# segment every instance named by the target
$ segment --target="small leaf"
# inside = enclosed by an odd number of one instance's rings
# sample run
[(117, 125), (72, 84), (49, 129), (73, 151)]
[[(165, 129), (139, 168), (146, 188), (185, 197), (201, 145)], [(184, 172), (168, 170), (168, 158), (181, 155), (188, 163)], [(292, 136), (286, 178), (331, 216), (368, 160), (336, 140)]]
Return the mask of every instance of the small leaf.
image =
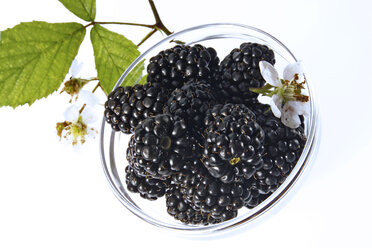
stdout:
[(96, 1), (94, 0), (59, 0), (64, 6), (74, 14), (80, 18), (86, 21), (93, 21), (95, 20), (96, 12)]
[(0, 106), (10, 106), (15, 107), (26, 103), (31, 104), (36, 100), (47, 96), (55, 91), (59, 88), (67, 73), (71, 64), (77, 53), (85, 34), (85, 29), (81, 24), (75, 23), (54, 23), (38, 22), (34, 22), (22, 23), (12, 28), (2, 32), (0, 44)]
[(141, 54), (137, 49), (137, 47), (134, 43), (123, 36), (117, 33), (108, 30), (99, 25), (94, 25), (91, 31), (91, 39), (94, 51), (95, 61), (98, 77), (102, 86), (106, 93), (112, 92), (111, 91), (122, 74), (132, 62), (136, 58)]

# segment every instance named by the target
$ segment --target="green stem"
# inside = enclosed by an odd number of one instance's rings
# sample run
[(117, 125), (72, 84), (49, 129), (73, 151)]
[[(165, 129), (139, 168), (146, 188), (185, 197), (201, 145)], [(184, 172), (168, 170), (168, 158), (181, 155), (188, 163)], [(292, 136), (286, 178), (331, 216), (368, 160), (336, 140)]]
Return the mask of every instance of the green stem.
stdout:
[(155, 25), (145, 24), (138, 23), (124, 22), (101, 22), (93, 21), (84, 26), (84, 28), (86, 28), (92, 25), (99, 24), (105, 25), (106, 24), (124, 25), (137, 26), (149, 28), (153, 29)]
[[(98, 82), (94, 89), (92, 91), (93, 94), (98, 88), (99, 86), (102, 90), (102, 87), (100, 83), (101, 82)], [(97, 78), (97, 80), (98, 80), (98, 79)]]
[(125, 25), (138, 26), (150, 28), (154, 28), (154, 25), (144, 24), (137, 23), (121, 22), (94, 22), (97, 24), (114, 24)]
[(138, 48), (141, 44), (142, 44), (149, 38), (158, 30), (156, 29), (154, 29), (148, 33), (137, 45)]
[(86, 106), (86, 105), (85, 103), (79, 111), (79, 114), (81, 114)]
[(165, 26), (161, 20), (159, 14), (153, 1), (154, 0), (149, 0), (149, 3), (151, 7), (151, 9), (153, 13), (156, 23), (155, 22), (155, 27), (156, 27), (163, 31), (166, 35), (170, 35), (172, 34)]
[(152, 29), (140, 42), (137, 46), (139, 46), (143, 43), (154, 34), (158, 30), (163, 32), (167, 35), (171, 35), (173, 32), (169, 31), (163, 23), (161, 19), (154, 3), (153, 0), (149, 0), (149, 3), (153, 14), (155, 19), (155, 24), (152, 25), (148, 24), (137, 23), (127, 22), (112, 22), (114, 21), (107, 22), (103, 22), (93, 21), (84, 26), (84, 28), (97, 24), (103, 24), (101, 25), (109, 24), (124, 25), (137, 26), (144, 27)]
[[(93, 94), (99, 87), (103, 90), (101, 85), (99, 81), (92, 91)], [(80, 114), (82, 113), (86, 106), (86, 104), (84, 104), (79, 111), (79, 115)], [(95, 79), (98, 80), (98, 78)]]

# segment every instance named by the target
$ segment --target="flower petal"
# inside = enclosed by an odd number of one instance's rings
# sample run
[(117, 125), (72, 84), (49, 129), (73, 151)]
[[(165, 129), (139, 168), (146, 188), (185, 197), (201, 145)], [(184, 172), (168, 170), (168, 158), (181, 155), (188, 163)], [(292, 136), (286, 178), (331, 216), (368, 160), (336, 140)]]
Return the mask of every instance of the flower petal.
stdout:
[(73, 122), (77, 120), (79, 116), (79, 109), (76, 105), (72, 105), (66, 109), (64, 113), (64, 117), (65, 121)]
[(290, 114), (287, 112), (283, 112), (281, 118), (282, 123), (288, 127), (292, 128), (296, 128), (300, 126), (301, 124), (301, 120), (299, 116), (297, 115)]
[(280, 111), (282, 103), (282, 98), (277, 95), (273, 95), (271, 100), (270, 107), (271, 105), (271, 109), (275, 117), (280, 118), (281, 116), (281, 111)]
[(83, 62), (80, 62), (76, 59), (74, 59), (71, 65), (69, 70), (69, 74), (73, 77), (78, 77), (78, 76), (81, 71), (83, 67)]
[(283, 72), (283, 79), (286, 80), (291, 81), (294, 77), (295, 74), (299, 74), (297, 75), (301, 78), (303, 74), (303, 69), (301, 65), (301, 62), (298, 61), (298, 62), (292, 64), (288, 64), (285, 68)]
[(307, 104), (303, 102), (294, 101), (290, 101), (286, 103), (285, 103), (281, 111), (282, 117), (281, 115), (281, 120), (283, 124), (291, 128), (296, 128), (300, 126), (301, 124), (301, 120), (299, 116), (300, 115), (307, 115)]
[(273, 86), (280, 87), (282, 86), (282, 84), (279, 78), (279, 75), (275, 68), (269, 63), (266, 61), (260, 61), (259, 64), (260, 71), (262, 76), (267, 83)]
[(88, 105), (87, 104), (81, 114), (84, 123), (88, 125), (91, 124), (95, 123), (98, 119), (98, 115), (96, 110)]
[(94, 106), (99, 103), (99, 99), (95, 94), (90, 91), (84, 90), (80, 90), (78, 98), (78, 101), (91, 106)]
[(298, 115), (308, 115), (309, 113), (310, 105), (309, 107), (309, 102), (308, 102), (290, 101), (286, 103), (286, 105), (294, 110), (292, 111)]

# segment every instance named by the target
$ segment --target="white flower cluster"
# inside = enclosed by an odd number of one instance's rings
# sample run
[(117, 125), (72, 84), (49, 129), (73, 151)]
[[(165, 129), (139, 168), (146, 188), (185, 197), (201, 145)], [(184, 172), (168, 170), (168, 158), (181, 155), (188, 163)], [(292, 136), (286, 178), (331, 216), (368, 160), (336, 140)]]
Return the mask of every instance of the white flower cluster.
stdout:
[[(81, 144), (85, 142), (86, 138), (94, 138), (97, 132), (94, 124), (97, 122), (99, 114), (102, 113), (98, 98), (95, 94), (88, 90), (80, 89), (73, 98), (75, 101), (68, 107), (64, 113), (64, 117), (65, 121), (61, 123), (57, 123), (57, 130), (59, 136), (64, 138), (68, 143), (72, 143), (74, 145)], [(77, 60), (74, 60), (70, 68), (69, 73), (71, 75), (71, 79), (74, 78), (78, 78), (83, 65), (82, 61), (80, 64)]]

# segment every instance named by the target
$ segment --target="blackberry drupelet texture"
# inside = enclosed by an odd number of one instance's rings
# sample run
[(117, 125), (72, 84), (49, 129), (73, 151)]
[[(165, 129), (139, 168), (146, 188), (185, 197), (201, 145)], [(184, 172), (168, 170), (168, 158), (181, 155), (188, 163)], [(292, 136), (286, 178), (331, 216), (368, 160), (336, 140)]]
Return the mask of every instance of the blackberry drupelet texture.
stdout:
[[(116, 131), (120, 131), (119, 124), (120, 123), (122, 123), (121, 118), (122, 113), (122, 109), (121, 105), (126, 101), (128, 101), (129, 97), (132, 93), (134, 88), (130, 87), (118, 87), (108, 95), (107, 101), (106, 101), (104, 106), (105, 108), (104, 113), (105, 121), (109, 124), (110, 124), (112, 129)], [(124, 129), (124, 133), (129, 133), (130, 127), (129, 122)], [(124, 127), (124, 123), (120, 125)]]
[(203, 159), (205, 166), (213, 177), (218, 178), (225, 183), (239, 182), (250, 178), (256, 171), (262, 167), (262, 156), (264, 148), (263, 144), (265, 136), (264, 132), (258, 123), (254, 119), (254, 114), (248, 108), (243, 105), (225, 104), (227, 105), (215, 105), (207, 114), (205, 121), (206, 126)]
[(257, 206), (263, 202), (265, 200), (272, 194), (270, 193), (264, 194), (260, 194), (259, 191), (254, 186), (250, 185), (252, 187), (251, 190), (251, 198), (244, 206), (250, 209), (251, 209)]
[(160, 180), (152, 178), (149, 176), (144, 177), (137, 174), (136, 170), (132, 168), (128, 165), (125, 170), (126, 170), (126, 179), (127, 189), (131, 192), (140, 194), (140, 196), (148, 200), (155, 200), (165, 195), (166, 190), (169, 186), (169, 180)]
[(176, 88), (180, 88), (186, 82), (191, 79), (197, 79), (210, 80), (217, 71), (219, 63), (219, 59), (216, 52), (213, 48), (207, 48), (201, 45), (197, 44), (192, 46), (178, 45), (160, 52), (155, 56), (151, 58), (147, 70), (148, 74), (147, 81), (159, 83), (164, 87), (172, 91)]
[(281, 185), (292, 171), (301, 155), (306, 142), (306, 138), (302, 127), (293, 129), (286, 126), (277, 118), (272, 113), (269, 105), (258, 103), (253, 106), (257, 119), (257, 121), (262, 127), (266, 135), (264, 143), (265, 151), (262, 157), (263, 161), (262, 168), (256, 171), (249, 184), (251, 184), (251, 189), (257, 191), (260, 195), (252, 198), (252, 202), (248, 204), (248, 207), (253, 207), (255, 206), (265, 199)]
[(218, 223), (219, 221), (214, 219), (207, 213), (202, 212), (194, 209), (184, 200), (181, 192), (179, 186), (175, 185), (171, 185), (165, 195), (166, 201), (167, 212), (176, 219), (186, 224), (201, 225), (205, 225)]
[(221, 222), (231, 219), (237, 216), (239, 210), (249, 202), (251, 198), (251, 193), (249, 188), (242, 183), (235, 182), (231, 183), (222, 183), (219, 179), (209, 176), (203, 176), (197, 181), (195, 187), (191, 188), (187, 188), (187, 200), (192, 203), (192, 207), (196, 210), (200, 211), (203, 213), (207, 213), (214, 219)]
[(186, 125), (183, 120), (175, 120), (169, 115), (161, 114), (156, 116), (147, 118), (138, 125), (135, 129), (134, 136), (134, 141), (132, 145), (128, 147), (127, 154), (131, 154), (135, 155), (132, 159), (134, 165), (133, 166), (142, 170), (150, 176), (156, 179), (164, 179), (171, 176), (173, 172), (181, 170), (184, 165), (184, 161), (192, 157), (194, 145), (194, 141), (192, 137), (189, 133)]
[(217, 77), (218, 82), (218, 89), (220, 96), (219, 98), (228, 103), (243, 103), (248, 106), (252, 103), (257, 102), (257, 98), (258, 94), (251, 92), (248, 88), (259, 88), (263, 86), (265, 82), (260, 73), (259, 66), (260, 61), (264, 60), (274, 65), (275, 61), (274, 52), (265, 45), (250, 42), (241, 44), (239, 48), (234, 49), (220, 63), (219, 73)]
[(180, 88), (175, 89), (171, 94), (168, 100), (167, 104), (164, 109), (164, 113), (169, 114), (173, 116), (178, 119), (184, 119), (188, 124), (188, 125), (200, 130), (200, 128), (203, 124), (205, 113), (216, 103), (216, 99), (214, 93), (211, 88), (209, 84), (203, 81), (190, 80)]
[(105, 111), (104, 113), (106, 122), (110, 124), (115, 131), (121, 131), (127, 134), (133, 133), (133, 131), (139, 122), (150, 116), (154, 116), (163, 112), (163, 107), (168, 99), (169, 95), (167, 90), (155, 83), (148, 83), (144, 85), (136, 84), (135, 86), (119, 87), (109, 94), (108, 99), (105, 104)]

